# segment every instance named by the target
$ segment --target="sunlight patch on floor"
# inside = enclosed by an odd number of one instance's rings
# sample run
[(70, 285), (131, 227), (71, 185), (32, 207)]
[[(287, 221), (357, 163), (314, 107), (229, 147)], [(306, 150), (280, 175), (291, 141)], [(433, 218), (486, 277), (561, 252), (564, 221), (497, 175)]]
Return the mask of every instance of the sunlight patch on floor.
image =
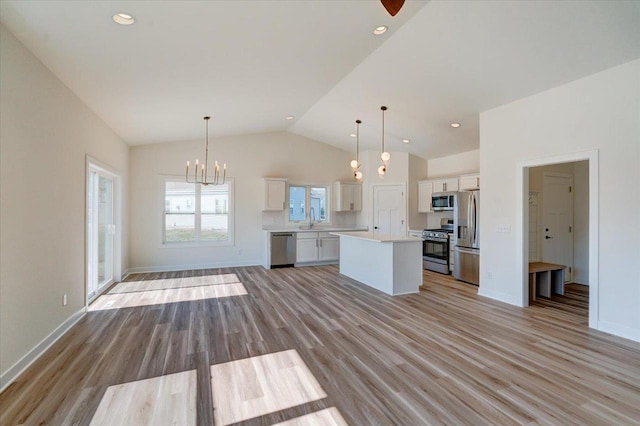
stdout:
[(215, 365), (211, 366), (211, 379), (214, 409), (215, 425), (228, 425), (328, 397), (296, 350), (284, 351)]
[(162, 426), (167, 425), (196, 425), (196, 396), (197, 382), (196, 369), (183, 372), (116, 385), (108, 387), (96, 411), (90, 424), (91, 426), (136, 425)]
[(136, 292), (152, 290), (159, 290), (202, 286), (209, 285), (226, 284), (240, 282), (240, 280), (236, 274), (231, 273), (229, 274), (222, 274), (177, 278), (170, 278), (150, 280), (131, 281), (127, 281), (119, 283), (111, 290), (107, 293), (110, 294)]
[(248, 295), (247, 291), (243, 284), (239, 282), (226, 284), (204, 285), (196, 287), (189, 287), (124, 293), (108, 294), (101, 296), (93, 303), (89, 307), (88, 311), (95, 311), (145, 306), (217, 298)]
[(283, 422), (272, 425), (274, 426), (347, 426), (346, 422), (336, 407), (332, 407), (318, 411)]

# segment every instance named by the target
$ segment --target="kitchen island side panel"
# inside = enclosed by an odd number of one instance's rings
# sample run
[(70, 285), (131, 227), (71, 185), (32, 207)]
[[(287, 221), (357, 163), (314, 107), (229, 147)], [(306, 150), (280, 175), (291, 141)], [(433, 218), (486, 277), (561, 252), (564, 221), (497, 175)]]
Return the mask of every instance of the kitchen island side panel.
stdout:
[(340, 237), (340, 273), (390, 295), (393, 295), (393, 244), (376, 242), (353, 238), (345, 237)]

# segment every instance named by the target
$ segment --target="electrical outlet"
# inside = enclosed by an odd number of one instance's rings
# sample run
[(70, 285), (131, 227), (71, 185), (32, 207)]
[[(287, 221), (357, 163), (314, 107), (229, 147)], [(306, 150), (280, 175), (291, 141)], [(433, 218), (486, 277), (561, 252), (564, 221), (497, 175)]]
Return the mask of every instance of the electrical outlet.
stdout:
[(67, 294), (65, 294), (64, 293), (62, 302), (63, 306), (66, 306), (67, 304)]

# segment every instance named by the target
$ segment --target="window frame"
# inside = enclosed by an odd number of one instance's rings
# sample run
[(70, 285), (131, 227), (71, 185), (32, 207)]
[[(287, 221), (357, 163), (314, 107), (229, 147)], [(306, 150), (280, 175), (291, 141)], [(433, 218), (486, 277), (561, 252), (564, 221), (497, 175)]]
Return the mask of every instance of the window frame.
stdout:
[(234, 179), (227, 177), (224, 182), (228, 187), (227, 220), (228, 239), (219, 241), (211, 240), (201, 240), (202, 208), (202, 196), (201, 192), (202, 188), (202, 184), (193, 184), (195, 188), (195, 195), (194, 218), (195, 240), (191, 241), (177, 242), (166, 241), (166, 182), (173, 182), (186, 183), (183, 176), (161, 176), (160, 193), (160, 225), (161, 229), (160, 236), (160, 248), (208, 247), (235, 246), (235, 214)]
[[(287, 223), (291, 226), (298, 226), (305, 223), (308, 223), (310, 218), (310, 209), (307, 207), (311, 205), (311, 188), (322, 188), (326, 190), (325, 209), (325, 215), (326, 219), (323, 221), (318, 221), (319, 211), (316, 215), (316, 219), (313, 223), (318, 224), (331, 225), (333, 218), (331, 212), (331, 194), (332, 188), (331, 184), (312, 184), (290, 183), (287, 185), (286, 198), (286, 217)], [(298, 221), (291, 221), (290, 205), (291, 195), (290, 188), (292, 187), (305, 188), (305, 219)]]

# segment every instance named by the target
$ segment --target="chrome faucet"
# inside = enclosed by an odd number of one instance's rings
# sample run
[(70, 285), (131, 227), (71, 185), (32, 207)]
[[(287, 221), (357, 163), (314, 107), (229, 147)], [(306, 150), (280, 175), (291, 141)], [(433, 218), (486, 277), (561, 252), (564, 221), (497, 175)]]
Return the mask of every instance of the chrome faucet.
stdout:
[(315, 211), (313, 207), (310, 208), (309, 221), (309, 228), (312, 228), (314, 224), (315, 220)]

